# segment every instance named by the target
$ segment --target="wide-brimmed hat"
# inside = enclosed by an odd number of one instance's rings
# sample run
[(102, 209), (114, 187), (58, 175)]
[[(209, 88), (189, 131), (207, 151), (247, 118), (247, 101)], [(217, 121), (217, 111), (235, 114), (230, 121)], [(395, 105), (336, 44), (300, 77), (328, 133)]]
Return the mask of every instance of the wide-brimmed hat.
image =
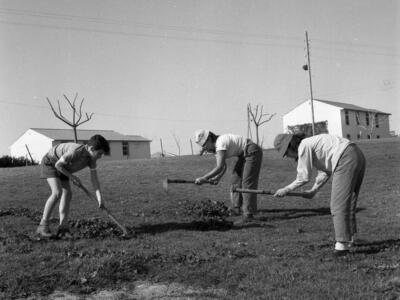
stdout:
[(210, 131), (208, 130), (202, 129), (195, 131), (195, 141), (199, 146), (203, 147), (206, 142), (208, 137), (209, 137)]
[(294, 134), (279, 134), (275, 137), (274, 144), (274, 148), (278, 151), (280, 156), (284, 157), (290, 143), (292, 139), (293, 135)]

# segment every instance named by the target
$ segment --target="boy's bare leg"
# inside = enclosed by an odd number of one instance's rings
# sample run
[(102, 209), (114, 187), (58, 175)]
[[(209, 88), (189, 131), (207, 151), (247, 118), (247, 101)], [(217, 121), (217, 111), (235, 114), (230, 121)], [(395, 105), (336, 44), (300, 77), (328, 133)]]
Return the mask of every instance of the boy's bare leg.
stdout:
[(51, 216), (52, 211), (56, 203), (60, 197), (62, 192), (61, 185), (59, 178), (47, 178), (47, 181), (49, 185), (51, 190), (51, 194), (47, 201), (45, 205), (43, 214), (42, 219), (40, 223), (42, 225), (47, 225), (49, 220)]
[(59, 210), (60, 222), (60, 226), (65, 226), (67, 225), (69, 212), (70, 204), (72, 198), (72, 194), (71, 187), (69, 181), (61, 181), (62, 192), (60, 201)]

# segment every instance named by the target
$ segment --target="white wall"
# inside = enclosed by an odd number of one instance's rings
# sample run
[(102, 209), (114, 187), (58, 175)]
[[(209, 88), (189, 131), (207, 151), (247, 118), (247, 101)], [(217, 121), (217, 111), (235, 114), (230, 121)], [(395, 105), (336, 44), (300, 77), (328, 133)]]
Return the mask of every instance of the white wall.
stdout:
[[(15, 157), (26, 156), (28, 153), (25, 144), (27, 144), (34, 160), (40, 162), (43, 156), (48, 152), (51, 147), (60, 143), (60, 141), (55, 141), (33, 130), (29, 129), (13, 144), (10, 147), (11, 156)], [(123, 156), (122, 149), (122, 141), (109, 141), (110, 147), (110, 155), (105, 155), (101, 160), (118, 160), (144, 158), (150, 158), (150, 142), (141, 142), (133, 141), (129, 142), (129, 156)], [(78, 143), (84, 143), (84, 142), (78, 140)]]
[[(341, 119), (340, 112), (341, 108), (317, 101), (313, 101), (314, 113), (314, 122), (328, 121), (328, 130), (330, 134), (342, 136)], [(312, 122), (311, 103), (310, 99), (309, 101), (304, 102), (283, 116), (283, 122), (284, 132), (288, 132), (287, 131), (288, 126), (292, 126), (301, 124), (310, 123)]]
[(130, 159), (135, 158), (149, 158), (151, 157), (150, 150), (150, 142), (129, 142)]
[(29, 156), (25, 145), (27, 145), (31, 154), (33, 159), (37, 162), (40, 162), (42, 158), (48, 151), (52, 146), (52, 139), (49, 138), (30, 129), (29, 129), (15, 142), (10, 146), (10, 150), (11, 156), (15, 157), (19, 157), (21, 156), (29, 158)]
[(125, 156), (123, 155), (122, 146), (122, 141), (109, 141), (110, 147), (110, 154), (109, 156), (105, 156), (101, 159), (108, 160), (122, 160), (133, 159), (146, 158), (150, 158), (150, 142), (144, 142), (132, 141), (128, 142), (129, 148), (129, 156)]

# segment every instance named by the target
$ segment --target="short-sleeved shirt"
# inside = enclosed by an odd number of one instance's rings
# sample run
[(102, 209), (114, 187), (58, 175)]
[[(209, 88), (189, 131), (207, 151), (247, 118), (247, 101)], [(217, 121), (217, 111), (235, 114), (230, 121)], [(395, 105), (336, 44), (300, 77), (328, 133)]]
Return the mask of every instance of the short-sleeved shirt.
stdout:
[(312, 174), (312, 169), (314, 168), (318, 170), (318, 177), (326, 177), (331, 175), (334, 171), (341, 156), (344, 151), (352, 142), (347, 139), (328, 134), (321, 134), (303, 139), (300, 144), (298, 150), (298, 155), (297, 176), (295, 181), (288, 186), (290, 189), (294, 189), (309, 181)]
[(86, 167), (90, 167), (92, 169), (96, 168), (96, 161), (93, 160), (89, 153), (86, 145), (79, 144), (75, 143), (62, 143), (53, 147), (52, 147), (46, 155), (49, 160), (55, 165), (58, 160), (62, 158), (65, 163), (65, 169), (72, 173), (79, 171)]
[(216, 151), (226, 150), (226, 158), (234, 157), (235, 156), (239, 156), (243, 154), (247, 143), (247, 139), (242, 136), (233, 134), (223, 134), (218, 137), (216, 141)]

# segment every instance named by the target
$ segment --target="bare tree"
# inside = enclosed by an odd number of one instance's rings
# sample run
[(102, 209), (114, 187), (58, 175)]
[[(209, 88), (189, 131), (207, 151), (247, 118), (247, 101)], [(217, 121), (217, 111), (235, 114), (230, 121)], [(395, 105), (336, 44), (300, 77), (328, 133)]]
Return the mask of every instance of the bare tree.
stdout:
[(84, 101), (83, 97), (79, 105), (79, 110), (77, 110), (76, 104), (77, 96), (78, 98), (78, 93), (76, 93), (74, 100), (71, 102), (65, 94), (63, 96), (64, 98), (68, 103), (72, 110), (72, 121), (68, 120), (62, 113), (61, 109), (60, 102), (61, 101), (57, 100), (58, 106), (58, 112), (55, 110), (49, 98), (47, 96), (46, 99), (50, 106), (56, 118), (60, 119), (62, 121), (72, 128), (74, 133), (74, 138), (75, 144), (77, 141), (77, 130), (76, 128), (84, 123), (88, 122), (92, 117), (93, 113), (87, 114), (89, 113), (85, 113), (86, 118), (82, 120), (82, 106)]
[(180, 141), (175, 132), (174, 130), (172, 133), (172, 135), (173, 137), (178, 149), (178, 156), (182, 155), (181, 154), (181, 150)]
[[(360, 112), (356, 111), (355, 113), (357, 125), (360, 129), (364, 129), (367, 132), (369, 136), (368, 138), (372, 138), (374, 132), (376, 128), (377, 128), (384, 123), (383, 122), (388, 118), (388, 115), (379, 113), (374, 111), (366, 111), (365, 114), (365, 119), (361, 118)], [(362, 130), (360, 130), (360, 138), (362, 135)]]
[(248, 112), (250, 115), (250, 122), (253, 122), (255, 127), (256, 142), (259, 146), (260, 145), (259, 132), (259, 127), (264, 124), (270, 121), (276, 113), (271, 114), (267, 113), (263, 113), (263, 106), (258, 104), (253, 107), (252, 107), (250, 103), (247, 105)]

